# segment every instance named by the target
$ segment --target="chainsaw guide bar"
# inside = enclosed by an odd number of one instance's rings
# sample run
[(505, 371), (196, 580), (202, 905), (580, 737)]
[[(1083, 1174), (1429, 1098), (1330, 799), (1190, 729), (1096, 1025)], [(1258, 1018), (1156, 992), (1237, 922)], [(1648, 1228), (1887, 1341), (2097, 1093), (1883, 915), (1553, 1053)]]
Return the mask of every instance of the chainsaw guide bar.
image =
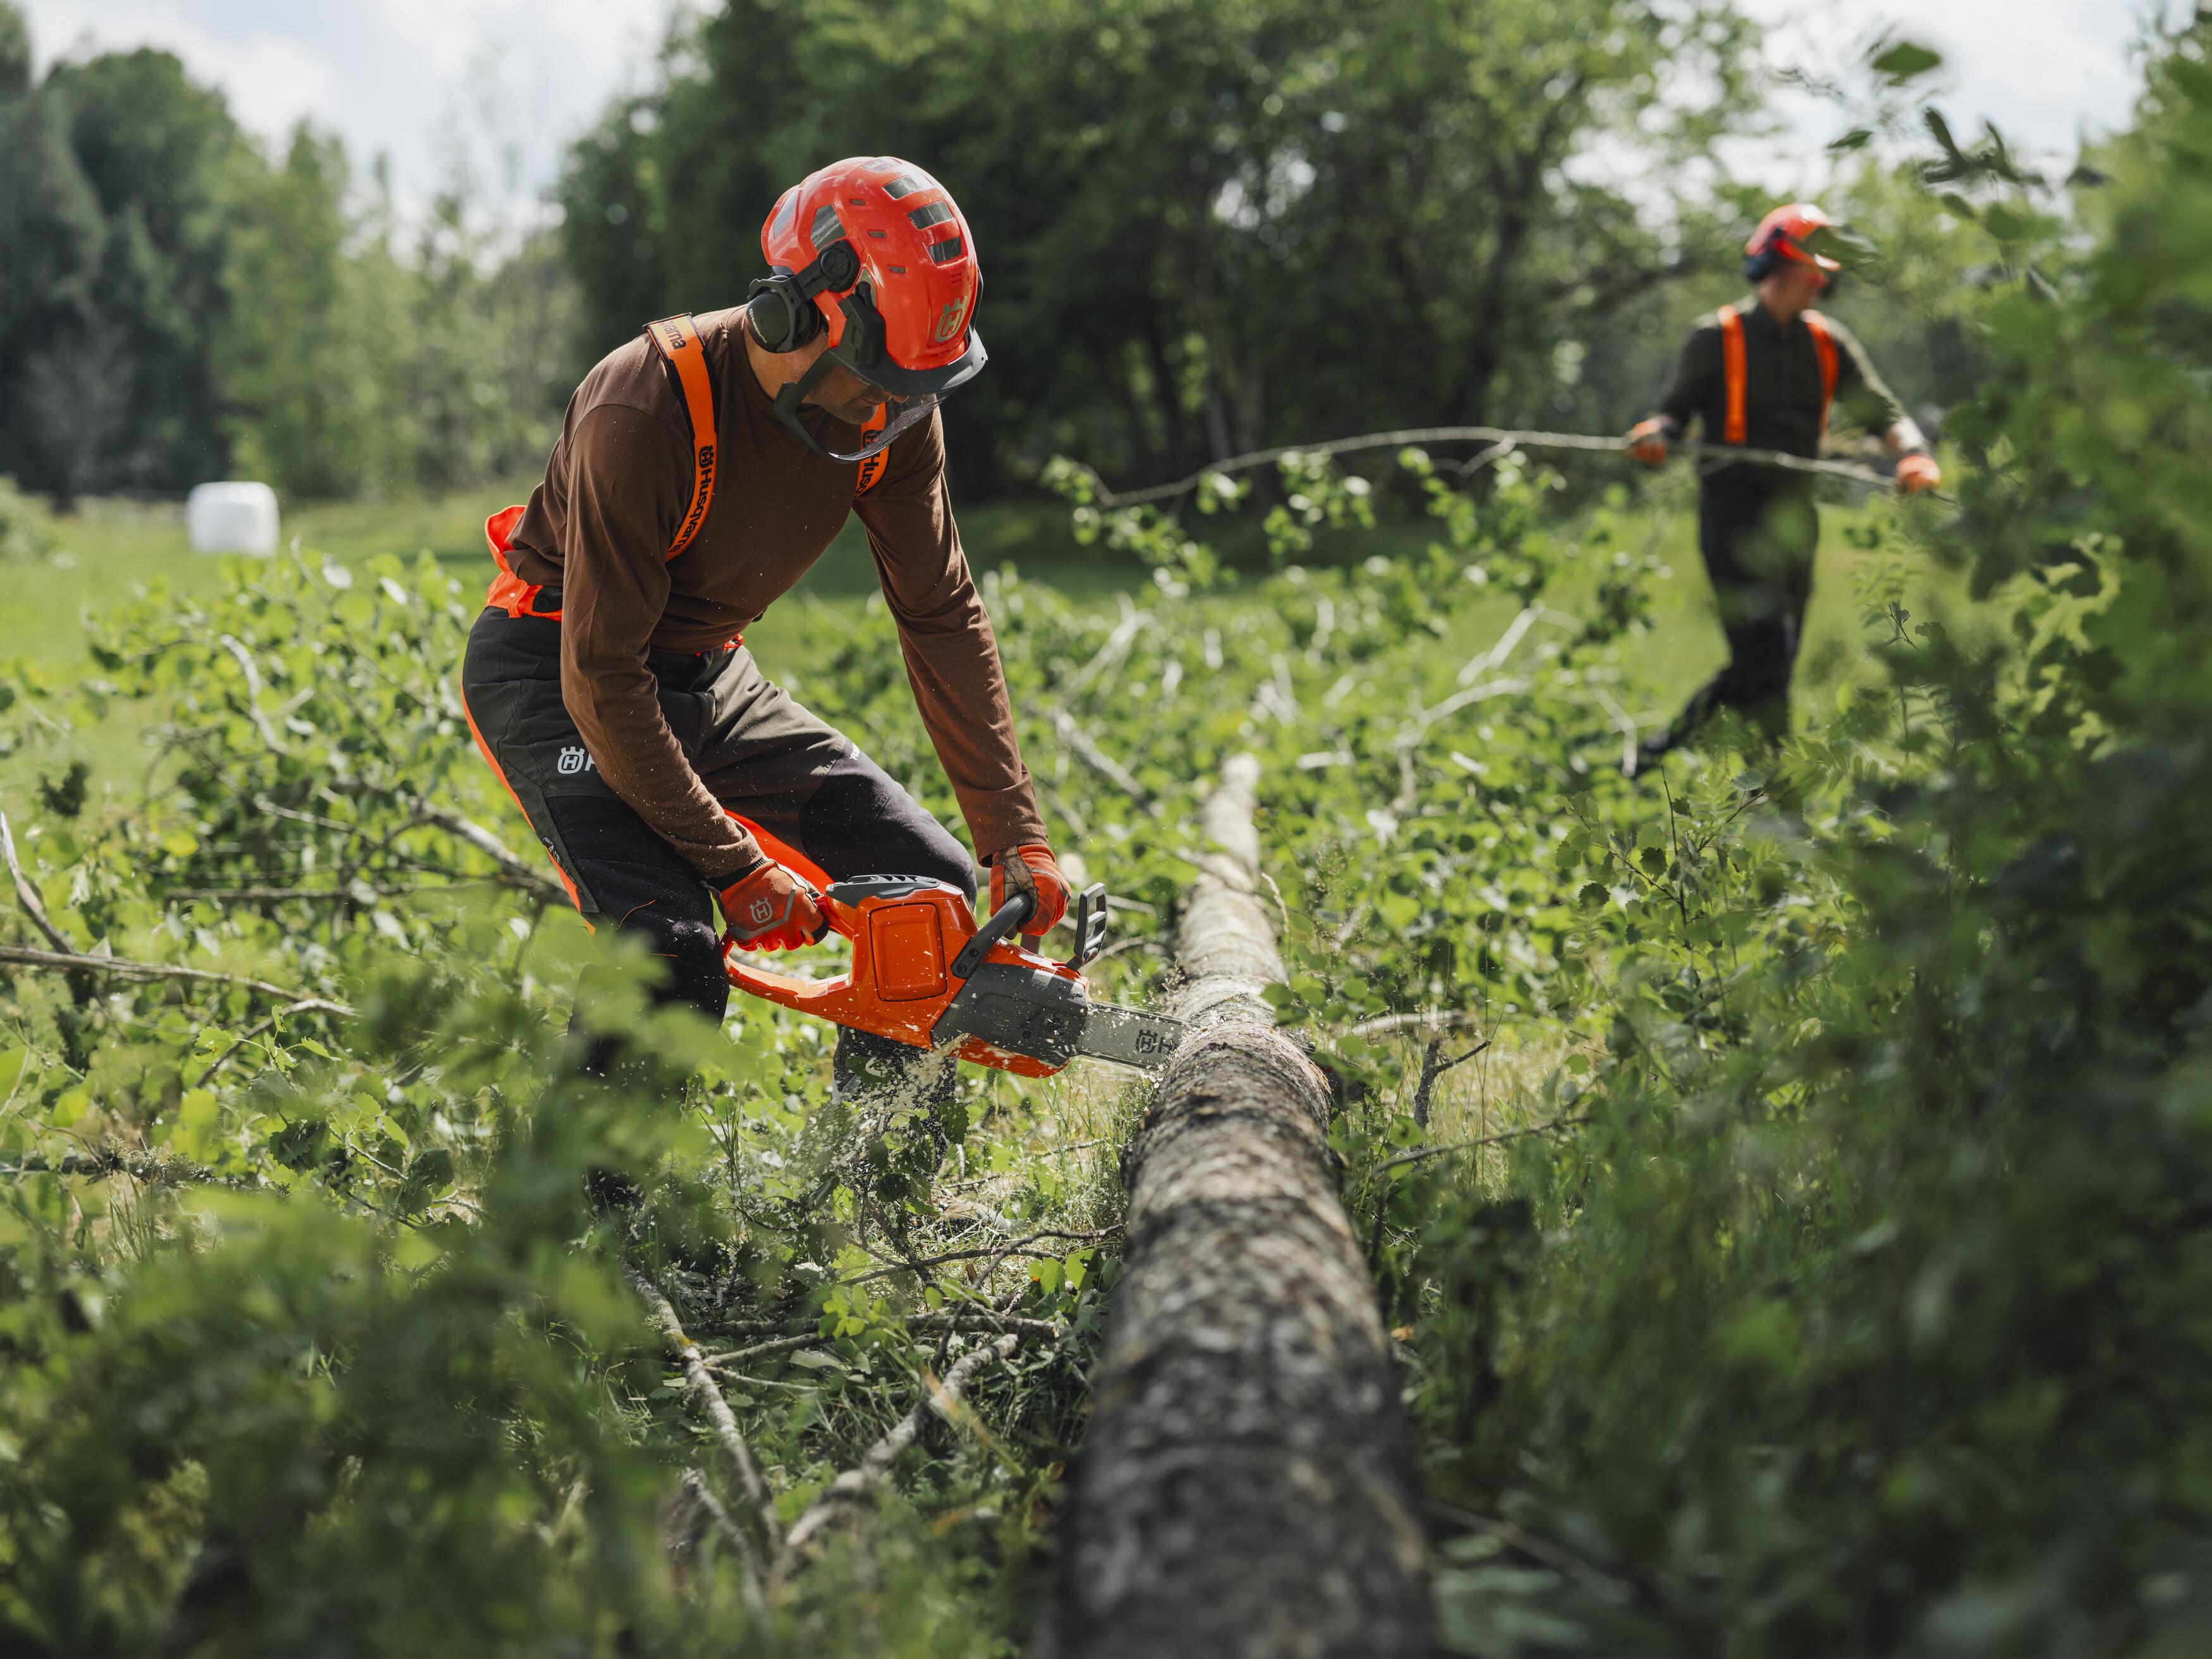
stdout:
[(1104, 886), (1097, 884), (1080, 895), (1072, 921), (1079, 948), (1069, 960), (1058, 963), (1012, 941), (1034, 904), (1027, 895), (1015, 894), (979, 928), (964, 893), (948, 884), (926, 878), (878, 876), (836, 882), (821, 897), (831, 928), (852, 940), (853, 961), (846, 974), (817, 981), (756, 967), (732, 944), (725, 944), (726, 972), (735, 987), (779, 1005), (925, 1048), (949, 1048), (963, 1060), (1032, 1077), (1054, 1075), (1079, 1054), (1154, 1073), (1164, 1068), (1187, 1033), (1182, 1023), (1137, 1009), (1092, 1003), (1081, 970), (1103, 948), (1107, 915)]

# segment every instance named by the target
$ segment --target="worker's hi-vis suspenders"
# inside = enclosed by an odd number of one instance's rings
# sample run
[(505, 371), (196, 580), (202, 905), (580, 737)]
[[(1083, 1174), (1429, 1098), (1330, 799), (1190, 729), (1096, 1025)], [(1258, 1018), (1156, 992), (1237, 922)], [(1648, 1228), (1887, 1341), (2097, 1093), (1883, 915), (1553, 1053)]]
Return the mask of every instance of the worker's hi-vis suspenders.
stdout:
[[(1722, 329), (1726, 404), (1723, 442), (1739, 446), (1747, 443), (1746, 350), (1742, 306), (1729, 306), (1719, 310), (1718, 319)], [(1802, 313), (1814, 345), (1822, 381), (1820, 435), (1825, 437), (1839, 370), (1838, 353), (1833, 334), (1826, 319), (1814, 310)]]
[[(703, 347), (693, 319), (688, 313), (648, 324), (645, 331), (664, 361), (675, 374), (692, 434), (692, 489), (685, 514), (664, 557), (673, 561), (696, 538), (712, 505), (718, 461), (718, 439), (713, 386), (706, 365)], [(526, 583), (511, 569), (507, 557), (512, 533), (526, 510), (520, 505), (504, 508), (486, 521), (486, 539), (499, 569), (487, 593), (487, 605), (512, 617), (559, 620), (558, 589), (552, 590), (550, 607), (539, 608), (548, 592), (540, 585)], [(854, 497), (865, 494), (882, 476), (889, 453), (887, 448), (859, 463)], [(881, 405), (863, 428), (864, 437), (879, 433), (888, 421), (889, 405)]]

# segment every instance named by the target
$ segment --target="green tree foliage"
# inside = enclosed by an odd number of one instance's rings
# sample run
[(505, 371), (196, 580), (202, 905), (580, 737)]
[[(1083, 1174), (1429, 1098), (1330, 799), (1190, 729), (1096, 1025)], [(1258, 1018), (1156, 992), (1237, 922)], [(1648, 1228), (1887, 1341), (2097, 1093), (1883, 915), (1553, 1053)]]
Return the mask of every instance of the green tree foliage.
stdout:
[[(1883, 624), (1891, 680), (1801, 748), (1771, 781), (1702, 780), (1680, 824), (1643, 852), (1624, 819), (1562, 851), (1589, 869), (1618, 988), (1580, 1145), (1430, 1224), (1422, 1256), (1442, 1295), (1427, 1360), (1446, 1492), (1502, 1522), (1470, 1536), (1447, 1603), (1469, 1652), (2182, 1654), (2212, 1632), (2205, 1437), (2212, 1122), (2204, 1108), (2206, 980), (2200, 938), (2212, 890), (2203, 729), (2212, 696), (2193, 629), (2211, 599), (2203, 276), (2211, 222), (2212, 88), (2201, 20), (2155, 71), (2142, 123), (2080, 202), (2099, 239), (2075, 266), (2057, 246), (1988, 313), (1996, 374), (1958, 428), (1990, 464), (1966, 483), (1967, 511), (1926, 544), (1972, 569), (2008, 624), (1993, 641), (1911, 620), (1890, 595)], [(1996, 240), (2033, 251), (2036, 205), (1996, 148), (1927, 168)], [(1617, 901), (1625, 876), (1643, 897), (1633, 925)]]
[(1033, 472), (1054, 448), (1079, 449), (1116, 474), (1170, 472), (1265, 443), (1374, 426), (1523, 416), (1573, 383), (1594, 331), (1677, 269), (1677, 257), (1581, 159), (1600, 143), (1658, 168), (1697, 152), (1744, 111), (1745, 27), (1725, 4), (1657, 8), (1632, 0), (1577, 0), (1574, 6), (1361, 3), (1319, 9), (1249, 0), (1121, 7), (974, 0), (957, 5), (727, 6), (681, 39), (659, 93), (617, 106), (576, 152), (563, 190), (568, 254), (585, 289), (591, 347), (604, 351), (657, 312), (732, 304), (758, 266), (757, 227), (781, 187), (836, 155), (894, 149), (930, 166), (960, 194), (984, 252), (994, 372), (963, 397), (990, 434), (998, 476)]
[(419, 226), (397, 226), (381, 174), (364, 191), (337, 140), (302, 126), (275, 162), (238, 131), (220, 94), (191, 82), (174, 55), (145, 49), (62, 62), (33, 87), (21, 15), (0, 5), (0, 257), (10, 276), (0, 299), (0, 467), (32, 489), (66, 495), (122, 489), (179, 489), (240, 467), (295, 497), (392, 494), (512, 476), (541, 460), (562, 397), (573, 296), (544, 234), (498, 225), (460, 167)]
[(225, 183), (239, 162), (240, 136), (220, 94), (191, 83), (173, 55), (143, 49), (58, 66), (39, 92), (66, 111), (71, 152), (98, 199), (106, 231), (90, 311), (70, 335), (44, 342), (31, 369), (33, 418), (64, 440), (88, 470), (72, 477), (77, 489), (215, 477), (223, 460), (217, 370), (207, 347), (227, 313), (223, 289)]

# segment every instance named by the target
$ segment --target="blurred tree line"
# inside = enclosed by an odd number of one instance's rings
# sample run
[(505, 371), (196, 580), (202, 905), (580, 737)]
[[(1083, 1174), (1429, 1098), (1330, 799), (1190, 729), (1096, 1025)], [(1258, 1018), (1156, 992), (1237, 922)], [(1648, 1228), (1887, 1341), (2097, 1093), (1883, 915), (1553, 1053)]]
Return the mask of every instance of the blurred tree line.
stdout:
[(233, 471), (264, 478), (293, 497), (396, 494), (479, 479), (535, 465), (549, 441), (573, 353), (573, 301), (550, 238), (488, 228), (477, 191), (461, 171), (403, 231), (382, 169), (362, 179), (336, 139), (302, 125), (273, 155), (239, 129), (221, 94), (193, 83), (173, 55), (148, 49), (61, 62), (34, 81), (29, 33), (19, 9), (0, 0), (0, 475), (64, 499), (94, 491), (176, 490)]
[[(1737, 293), (1736, 247), (1766, 200), (1715, 167), (1714, 143), (1756, 117), (1755, 30), (1729, 0), (1180, 0), (734, 1), (676, 22), (652, 86), (617, 100), (574, 148), (556, 190), (560, 228), (501, 227), (461, 162), (426, 209), (400, 210), (380, 163), (363, 176), (336, 139), (304, 125), (272, 154), (170, 54), (145, 50), (62, 62), (36, 82), (22, 15), (0, 7), (0, 474), (51, 495), (181, 488), (229, 471), (266, 478), (292, 497), (401, 494), (527, 472), (539, 465), (575, 377), (653, 316), (732, 305), (761, 269), (757, 228), (781, 187), (838, 155), (894, 151), (923, 161), (957, 190), (983, 249), (993, 371), (958, 400), (955, 458), (971, 495), (1022, 487), (1055, 452), (1081, 454), (1115, 480), (1151, 481), (1267, 444), (1451, 421), (1610, 431), (1645, 410), (1692, 317)], [(1906, 249), (1838, 304), (1917, 405), (1957, 402), (1974, 379), (1960, 316), (1972, 293), (1924, 195), (1869, 161), (1851, 191), (1879, 241), (1901, 231)]]
[(1750, 111), (1752, 30), (1727, 0), (1340, 0), (1321, 8), (1281, 0), (1060, 0), (731, 2), (673, 40), (660, 86), (617, 103), (574, 151), (562, 191), (564, 245), (593, 340), (611, 344), (653, 314), (731, 304), (760, 267), (758, 226), (782, 186), (836, 155), (891, 151), (921, 161), (957, 190), (981, 246), (988, 295), (980, 315), (994, 366), (962, 399), (963, 462), (987, 488), (1029, 476), (1056, 450), (1084, 454), (1114, 477), (1156, 478), (1265, 444), (1425, 421), (1613, 421), (1647, 391), (1673, 344), (1674, 285), (1727, 240), (1693, 191), (1663, 228), (1631, 198), (1630, 180), (1668, 184)]

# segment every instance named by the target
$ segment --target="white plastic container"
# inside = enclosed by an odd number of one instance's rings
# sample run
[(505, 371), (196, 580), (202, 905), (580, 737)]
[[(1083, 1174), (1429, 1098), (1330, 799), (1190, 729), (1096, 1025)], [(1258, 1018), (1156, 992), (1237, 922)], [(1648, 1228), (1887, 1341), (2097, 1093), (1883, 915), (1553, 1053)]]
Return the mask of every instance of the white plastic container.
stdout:
[(202, 483), (191, 490), (186, 507), (187, 526), (192, 548), (201, 553), (239, 552), (266, 556), (274, 554), (279, 541), (279, 516), (276, 495), (268, 485), (258, 482), (234, 481)]

